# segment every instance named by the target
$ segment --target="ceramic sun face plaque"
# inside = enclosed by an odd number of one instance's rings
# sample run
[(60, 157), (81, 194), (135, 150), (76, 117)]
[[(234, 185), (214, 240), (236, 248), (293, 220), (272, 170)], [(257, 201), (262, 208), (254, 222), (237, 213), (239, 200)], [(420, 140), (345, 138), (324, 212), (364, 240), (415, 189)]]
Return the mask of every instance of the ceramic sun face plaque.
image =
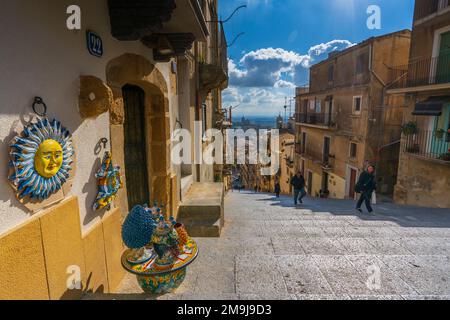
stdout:
[(49, 121), (46, 117), (26, 126), (21, 134), (13, 139), (10, 146), (10, 160), (11, 173), (9, 179), (17, 193), (17, 197), (22, 200), (29, 198), (32, 201), (44, 201), (60, 190), (70, 177), (69, 173), (72, 169), (74, 151), (70, 133), (61, 124), (58, 120)]
[(112, 163), (112, 157), (111, 153), (107, 151), (104, 156), (100, 170), (98, 172), (95, 176), (98, 181), (98, 194), (93, 207), (94, 210), (100, 210), (106, 207), (109, 211), (112, 201), (116, 198), (117, 193), (122, 186), (122, 182), (120, 174), (120, 167), (114, 167)]

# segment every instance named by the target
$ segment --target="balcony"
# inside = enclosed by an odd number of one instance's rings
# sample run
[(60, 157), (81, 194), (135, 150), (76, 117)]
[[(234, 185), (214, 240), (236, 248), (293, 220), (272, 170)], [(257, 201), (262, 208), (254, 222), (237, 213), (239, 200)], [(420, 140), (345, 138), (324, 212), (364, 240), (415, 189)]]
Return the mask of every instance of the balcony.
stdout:
[(414, 25), (418, 25), (430, 20), (450, 10), (450, 0), (417, 0), (416, 3), (414, 15)]
[(422, 89), (429, 89), (428, 86), (436, 86), (437, 89), (450, 87), (450, 54), (437, 57), (424, 59), (413, 62), (408, 65), (396, 67), (390, 70), (391, 85), (387, 89), (392, 90), (405, 89), (403, 91), (410, 91), (406, 89), (415, 88), (426, 87)]
[(183, 54), (192, 47), (193, 41), (206, 41), (207, 36), (209, 35), (205, 17), (198, 0), (108, 0), (109, 11), (111, 27), (111, 33), (113, 37), (121, 41), (135, 41), (140, 40), (148, 47), (154, 50), (154, 55), (155, 61), (167, 61), (172, 57)]
[(333, 170), (335, 163), (335, 156), (330, 154), (324, 155), (322, 150), (320, 149), (316, 149), (310, 148), (302, 149), (300, 144), (297, 145), (299, 145), (299, 149), (296, 148), (296, 153), (299, 154), (305, 158), (307, 158), (311, 160), (316, 164), (321, 166), (323, 170), (327, 171), (329, 170)]
[(403, 135), (402, 144), (403, 151), (406, 153), (418, 156), (426, 159), (443, 161), (450, 164), (450, 133), (443, 130), (431, 131), (419, 130), (414, 134)]
[(214, 57), (212, 63), (200, 62), (200, 87), (203, 92), (209, 92), (214, 89), (218, 89), (223, 90), (228, 86), (228, 62), (227, 47), (228, 47), (224, 30), (223, 31), (223, 26), (220, 26), (219, 35), (219, 42), (218, 51)]
[(296, 116), (296, 123), (311, 125), (325, 127), (331, 128), (329, 127), (334, 127), (333, 118), (333, 116), (329, 114), (321, 113), (297, 113)]

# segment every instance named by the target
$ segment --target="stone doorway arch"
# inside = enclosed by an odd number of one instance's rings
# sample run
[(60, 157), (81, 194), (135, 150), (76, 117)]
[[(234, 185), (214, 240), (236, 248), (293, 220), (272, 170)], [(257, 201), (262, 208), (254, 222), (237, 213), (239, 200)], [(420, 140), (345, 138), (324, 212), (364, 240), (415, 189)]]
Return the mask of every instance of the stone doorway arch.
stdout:
[(124, 188), (119, 192), (118, 203), (123, 216), (129, 212), (126, 183), (125, 146), (125, 134), (124, 129), (125, 107), (122, 89), (126, 86), (135, 86), (141, 88), (145, 93), (145, 124), (148, 182), (151, 202), (156, 201), (163, 202), (167, 207), (169, 213), (171, 209), (170, 198), (171, 181), (170, 156), (170, 116), (167, 84), (162, 74), (152, 63), (142, 56), (133, 54), (125, 54), (110, 61), (106, 67), (106, 81), (113, 94), (113, 101), (110, 110), (111, 147), (115, 161), (123, 168)]

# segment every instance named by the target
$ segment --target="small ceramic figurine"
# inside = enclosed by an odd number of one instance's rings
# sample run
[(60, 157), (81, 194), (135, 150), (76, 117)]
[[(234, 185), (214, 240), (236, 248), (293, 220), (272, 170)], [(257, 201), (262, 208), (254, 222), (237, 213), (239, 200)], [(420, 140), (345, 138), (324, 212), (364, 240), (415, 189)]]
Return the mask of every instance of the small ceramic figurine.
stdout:
[(45, 118), (32, 123), (25, 127), (23, 133), (13, 139), (10, 148), (10, 154), (11, 158), (10, 167), (12, 167), (14, 172), (9, 179), (17, 191), (19, 198), (31, 197), (29, 198), (43, 201), (61, 189), (63, 184), (69, 179), (69, 172), (72, 168), (74, 151), (72, 146), (71, 135), (57, 120), (50, 121)]
[(112, 202), (116, 197), (117, 193), (122, 186), (122, 182), (120, 174), (120, 167), (114, 167), (112, 163), (112, 157), (111, 153), (107, 151), (105, 153), (101, 167), (99, 171), (95, 176), (98, 180), (98, 194), (92, 209), (96, 211), (105, 208), (109, 210)]

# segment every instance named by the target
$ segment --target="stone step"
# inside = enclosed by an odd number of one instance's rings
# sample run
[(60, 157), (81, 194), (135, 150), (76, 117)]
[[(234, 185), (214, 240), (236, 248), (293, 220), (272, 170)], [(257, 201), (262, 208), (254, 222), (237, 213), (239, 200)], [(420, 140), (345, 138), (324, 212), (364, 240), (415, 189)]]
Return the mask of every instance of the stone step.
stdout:
[(188, 233), (191, 237), (220, 237), (221, 234), (222, 224), (220, 220), (217, 220), (214, 224), (208, 223), (200, 222), (196, 222), (185, 224), (186, 229)]
[(224, 191), (223, 184), (219, 183), (194, 183), (189, 190), (179, 207), (177, 220), (185, 225), (189, 234), (194, 237), (220, 237), (221, 228), (224, 226)]
[(178, 215), (178, 220), (184, 220), (182, 221), (193, 220), (216, 220), (220, 219), (222, 214), (222, 210), (221, 206), (217, 205), (185, 205), (181, 204), (179, 208)]

